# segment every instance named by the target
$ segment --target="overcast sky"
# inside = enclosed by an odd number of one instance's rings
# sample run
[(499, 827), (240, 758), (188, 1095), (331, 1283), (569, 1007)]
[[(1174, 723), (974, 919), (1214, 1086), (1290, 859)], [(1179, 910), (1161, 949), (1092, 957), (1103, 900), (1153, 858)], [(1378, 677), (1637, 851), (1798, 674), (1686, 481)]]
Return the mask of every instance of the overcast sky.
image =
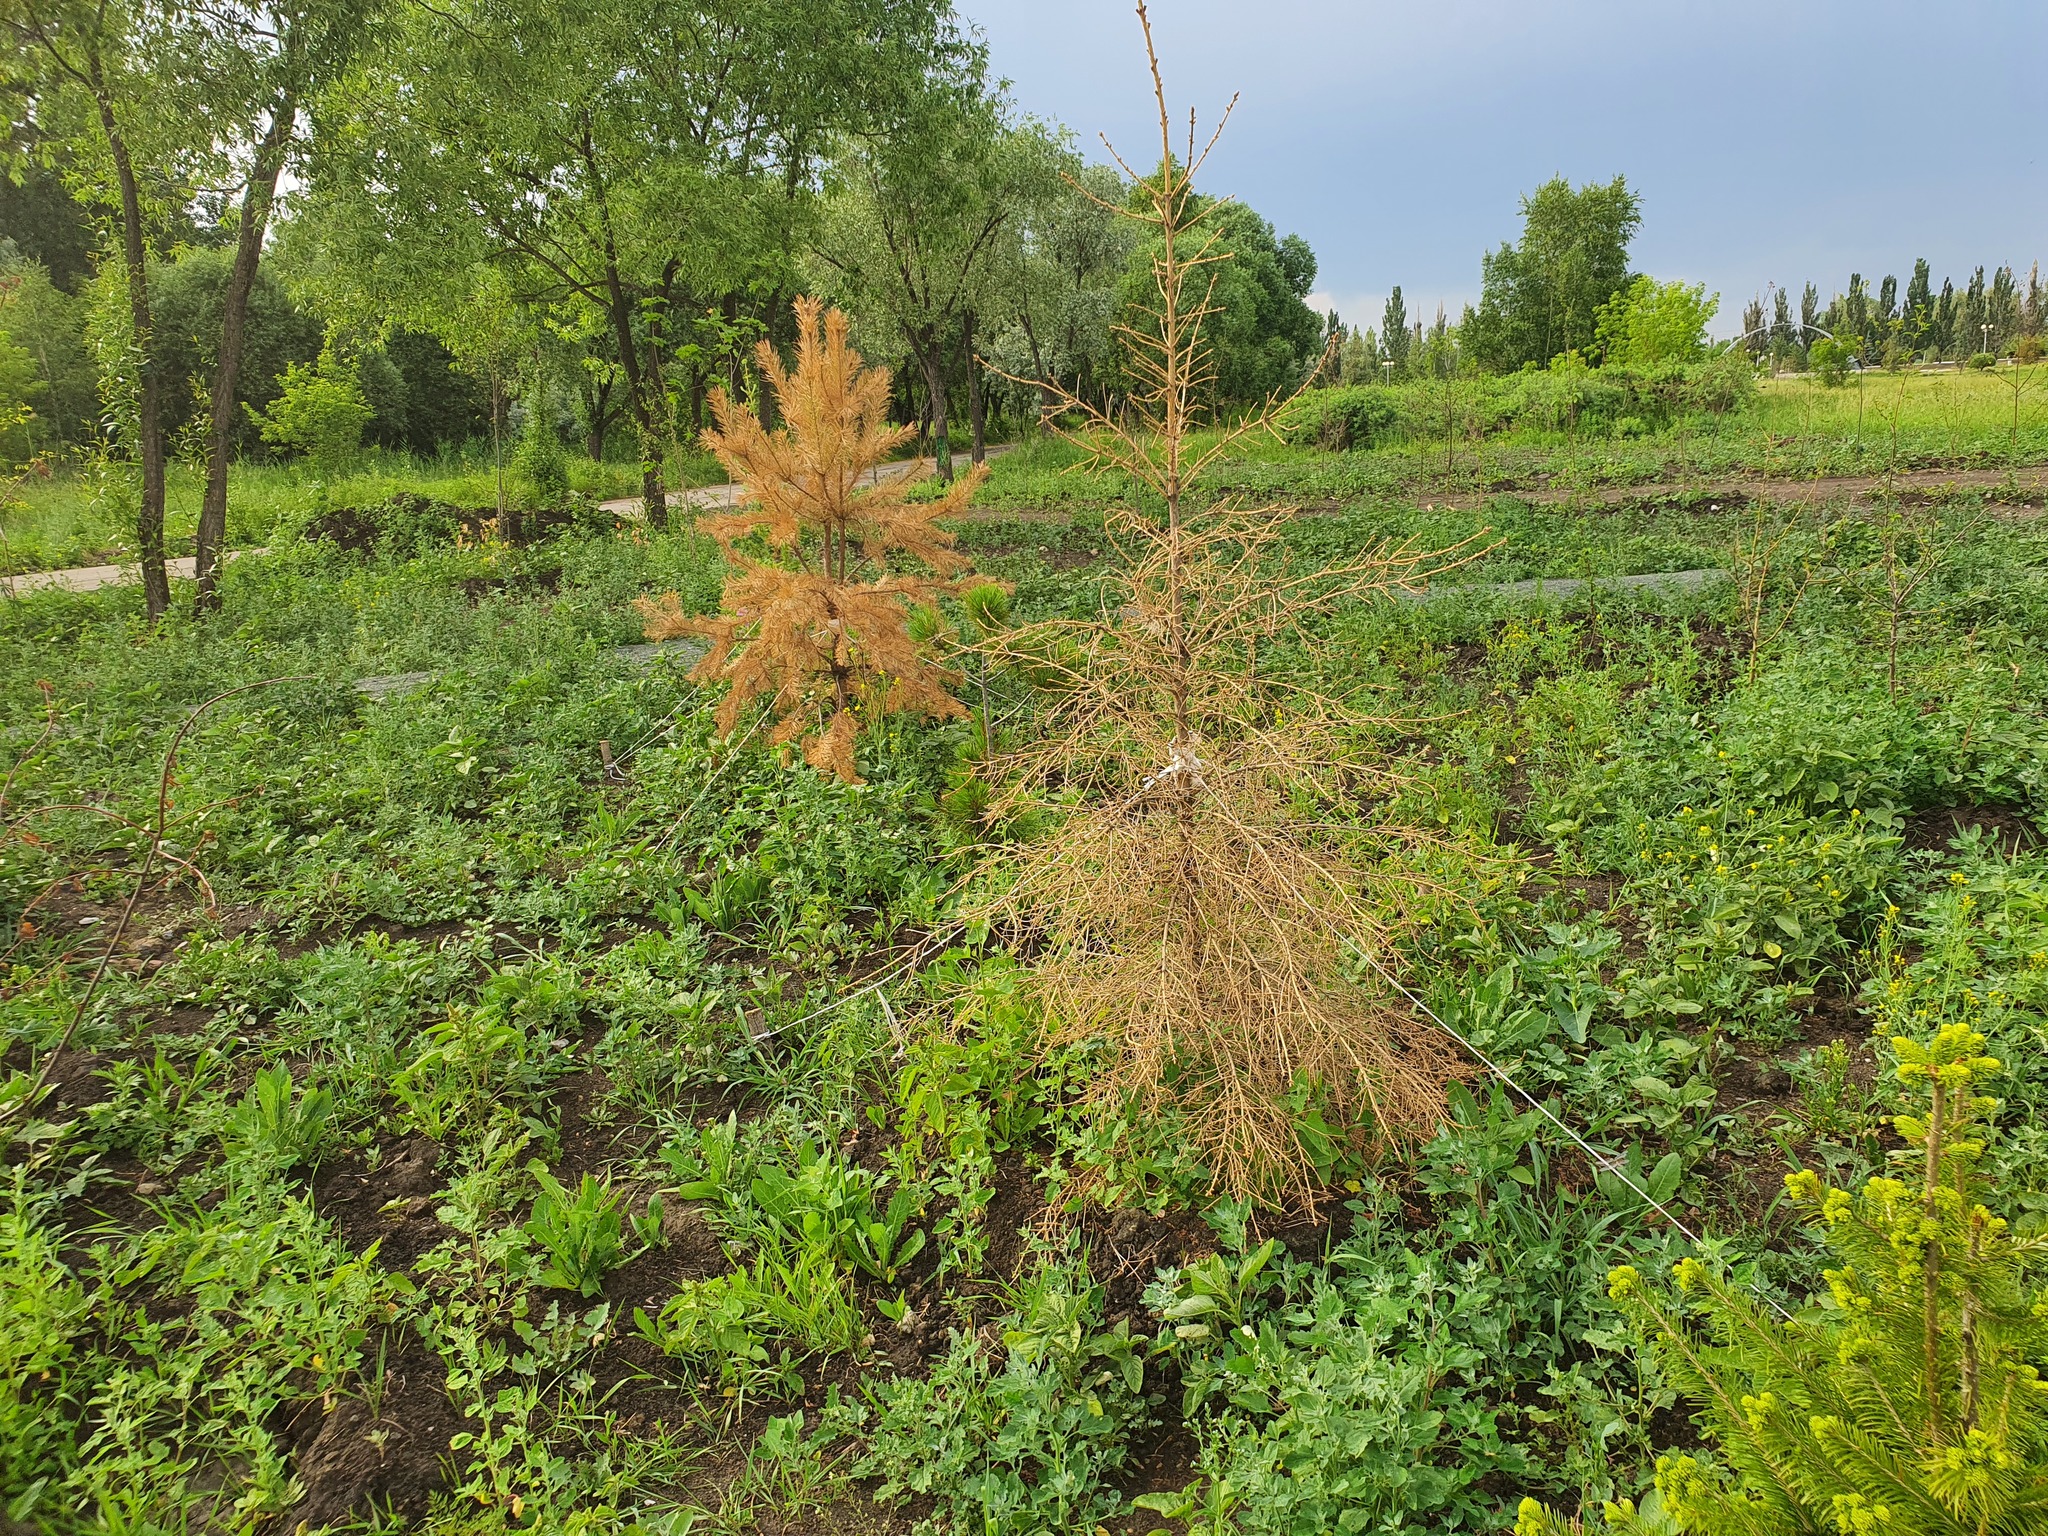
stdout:
[[(1633, 262), (1658, 277), (1702, 281), (1724, 297), (1716, 331), (1732, 333), (1743, 303), (1768, 283), (1843, 288), (1851, 271), (1906, 278), (1917, 255), (1962, 284), (1971, 267), (2048, 258), (2048, 0), (1724, 0), (1686, 5), (1645, 0), (1151, 0), (1172, 105), (1210, 120), (1236, 90), (1242, 100), (1206, 176), (1206, 189), (1240, 196), (1279, 228), (1308, 238), (1319, 260), (1317, 305), (1375, 326), (1389, 286), (1402, 284), (1412, 319), (1477, 297), (1481, 253), (1518, 233), (1517, 198), (1556, 173), (1580, 182), (1623, 174), (1642, 197), (1644, 219)], [(1157, 158), (1138, 22), (1126, 0), (955, 0), (989, 40), (994, 72), (1011, 81), (1021, 110), (1064, 122), (1097, 159), (1105, 131), (1127, 157)]]

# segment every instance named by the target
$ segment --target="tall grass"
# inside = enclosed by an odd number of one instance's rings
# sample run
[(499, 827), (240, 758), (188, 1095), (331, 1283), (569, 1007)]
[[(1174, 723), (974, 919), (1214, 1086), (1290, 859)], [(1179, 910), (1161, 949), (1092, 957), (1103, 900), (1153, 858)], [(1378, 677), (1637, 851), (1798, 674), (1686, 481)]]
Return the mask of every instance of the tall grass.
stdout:
[[(1265, 434), (1245, 439), (1205, 474), (1202, 489), (1214, 495), (1281, 496), (1293, 502), (1422, 499), (1445, 492), (1559, 490), (1731, 479), (1879, 475), (1890, 469), (1993, 469), (2048, 462), (2048, 364), (2031, 369), (1859, 375), (1832, 389), (1808, 374), (1761, 380), (1745, 404), (1724, 414), (1695, 413), (1653, 430), (1633, 419), (1560, 429), (1521, 415), (1480, 432), (1481, 410), (1457, 408), (1458, 440), (1453, 470), (1446, 474), (1439, 382), (1385, 385), (1396, 405), (1394, 423), (1373, 447), (1335, 452)], [(1133, 494), (1128, 478), (1115, 470), (1083, 470), (1080, 451), (1054, 438), (1039, 438), (998, 460), (977, 504), (1009, 510), (1107, 506)], [(1503, 380), (1459, 384), (1458, 388), (1499, 393)], [(1201, 447), (1213, 440), (1213, 431), (1193, 434)]]

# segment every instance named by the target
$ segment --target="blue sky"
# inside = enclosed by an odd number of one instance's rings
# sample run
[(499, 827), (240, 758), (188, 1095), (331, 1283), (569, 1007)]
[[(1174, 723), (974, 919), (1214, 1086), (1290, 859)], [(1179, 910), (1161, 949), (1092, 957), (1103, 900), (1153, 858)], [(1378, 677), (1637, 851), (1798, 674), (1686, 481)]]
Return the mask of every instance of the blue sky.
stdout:
[[(1388, 287), (1402, 284), (1412, 318), (1477, 297), (1481, 253), (1518, 232), (1517, 198), (1555, 173), (1582, 182), (1625, 174), (1644, 202), (1634, 264), (1661, 277), (1704, 282), (1724, 297), (1716, 331), (1732, 332), (1742, 304), (1769, 282), (1844, 287), (1850, 271), (1907, 278), (1916, 255), (1961, 283), (1976, 264), (2048, 262), (2048, 5), (2041, 0), (1769, 0), (1696, 3), (1602, 0), (1151, 0), (1171, 103), (1210, 120), (1236, 90), (1242, 99), (1206, 176), (1207, 189), (1242, 197), (1284, 232), (1302, 233), (1319, 256), (1318, 298), (1355, 322), (1376, 324)], [(1097, 159), (1104, 131), (1126, 155), (1157, 156), (1138, 22), (1126, 0), (955, 0), (984, 33), (1021, 110), (1062, 121)]]

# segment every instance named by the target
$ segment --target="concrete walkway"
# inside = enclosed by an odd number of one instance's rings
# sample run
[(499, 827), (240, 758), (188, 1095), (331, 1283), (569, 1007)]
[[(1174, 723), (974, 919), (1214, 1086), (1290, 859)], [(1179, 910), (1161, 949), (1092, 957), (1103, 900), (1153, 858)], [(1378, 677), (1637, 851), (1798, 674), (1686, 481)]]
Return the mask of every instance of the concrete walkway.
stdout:
[[(671, 510), (687, 508), (705, 510), (726, 509), (737, 505), (741, 488), (733, 483), (668, 493)], [(936, 458), (928, 456), (918, 460), (892, 461), (869, 470), (863, 478), (863, 483), (874, 486), (911, 470), (914, 479), (936, 472)], [(643, 515), (643, 498), (637, 496), (600, 502), (601, 509), (622, 516), (637, 518)], [(1012, 450), (1012, 444), (991, 444), (986, 449), (986, 457), (992, 460)], [(952, 455), (956, 473), (961, 472), (970, 461), (964, 451)]]
[[(11, 596), (49, 590), (87, 592), (132, 579), (139, 580), (139, 563), (106, 565), (29, 573), (2, 578)], [(196, 579), (195, 557), (168, 559), (165, 566), (172, 581)], [(223, 561), (232, 561), (246, 554), (263, 554), (268, 550), (258, 548), (246, 550), (231, 550), (224, 552)]]
[(1729, 572), (1715, 567), (1674, 572), (1586, 578), (1538, 578), (1506, 583), (1457, 584), (1430, 588), (1422, 591), (1399, 591), (1394, 594), (1398, 601), (1423, 602), (1466, 595), (1506, 598), (1564, 598), (1591, 589), (1603, 591), (1654, 590), (1689, 592), (1728, 578)]

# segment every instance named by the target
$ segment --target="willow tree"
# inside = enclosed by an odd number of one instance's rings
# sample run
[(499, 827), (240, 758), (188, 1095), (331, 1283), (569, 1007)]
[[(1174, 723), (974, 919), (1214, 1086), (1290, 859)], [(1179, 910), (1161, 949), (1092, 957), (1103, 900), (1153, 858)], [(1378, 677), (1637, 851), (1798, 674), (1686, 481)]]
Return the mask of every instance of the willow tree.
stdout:
[(537, 0), (511, 8), (474, 0), (408, 9), (354, 80), (349, 119), (322, 183), (319, 217), (329, 270), (390, 293), (438, 265), (462, 273), (481, 263), (500, 268), (523, 303), (579, 309), (605, 327), (639, 443), (646, 512), (659, 525), (667, 515), (663, 453), (673, 439), (674, 370), (685, 333), (705, 309), (736, 293), (793, 293), (818, 160), (841, 134), (869, 130), (892, 102), (963, 44), (943, 0), (736, 0), (680, 5), (650, 0)]
[(165, 553), (166, 454), (162, 373), (157, 353), (151, 286), (152, 237), (187, 168), (172, 115), (165, 112), (157, 66), (162, 19), (143, 6), (98, 0), (0, 0), (0, 26), (14, 46), (0, 59), (0, 77), (21, 116), (39, 122), (47, 142), (66, 142), (71, 150), (65, 165), (74, 191), (112, 212), (112, 243), (118, 256), (123, 304), (102, 330), (103, 386), (110, 419), (139, 466), (137, 546), (143, 580), (145, 612), (152, 621), (167, 612), (170, 598)]
[(237, 189), (233, 217), (235, 245), (214, 354), (205, 485), (195, 539), (197, 606), (202, 611), (217, 607), (217, 563), (225, 541), (230, 459), (241, 423), (239, 388), (248, 315), (281, 178), (290, 166), (304, 173), (312, 112), (321, 93), (346, 69), (379, 7), (378, 0), (287, 0), (259, 5), (231, 2), (179, 9), (160, 60), (185, 110), (208, 125), (217, 184)]
[(893, 329), (917, 365), (928, 398), (938, 475), (952, 478), (949, 401), (954, 359), (964, 353), (973, 383), (976, 321), (986, 310), (1001, 307), (1006, 258), (1025, 207), (1058, 185), (1058, 147), (1041, 128), (1008, 124), (1004, 102), (984, 82), (981, 56), (973, 52), (927, 80), (895, 113), (881, 136), (853, 141), (832, 167), (829, 194), (815, 243), (820, 278), (862, 318), (863, 329)]

